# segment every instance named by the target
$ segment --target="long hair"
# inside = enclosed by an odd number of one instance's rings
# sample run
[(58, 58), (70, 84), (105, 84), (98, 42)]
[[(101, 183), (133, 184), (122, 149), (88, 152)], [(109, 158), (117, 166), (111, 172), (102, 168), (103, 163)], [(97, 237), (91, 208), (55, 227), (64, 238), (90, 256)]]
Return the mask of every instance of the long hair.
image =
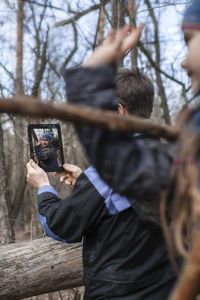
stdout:
[(200, 222), (200, 195), (198, 189), (199, 172), (198, 169), (198, 157), (200, 146), (200, 130), (195, 129), (191, 121), (192, 117), (196, 110), (188, 109), (183, 111), (180, 115), (178, 126), (182, 130), (179, 138), (177, 156), (174, 161), (172, 168), (168, 187), (162, 198), (160, 212), (161, 210), (161, 218), (169, 251), (169, 255), (173, 263), (175, 263), (174, 255), (176, 250), (184, 257), (186, 257), (192, 245), (194, 233), (199, 228)]

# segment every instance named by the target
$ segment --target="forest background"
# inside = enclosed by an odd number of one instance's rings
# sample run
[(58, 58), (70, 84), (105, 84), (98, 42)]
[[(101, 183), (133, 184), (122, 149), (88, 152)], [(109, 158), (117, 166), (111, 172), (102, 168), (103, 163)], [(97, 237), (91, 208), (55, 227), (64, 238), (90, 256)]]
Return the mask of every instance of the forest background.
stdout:
[[(172, 124), (177, 113), (182, 107), (189, 105), (191, 101), (190, 84), (180, 64), (186, 53), (180, 26), (183, 12), (185, 7), (191, 1), (177, 0), (90, 0), (85, 1), (37, 0), (1, 0), (0, 7), (0, 23), (1, 27), (0, 42), (0, 98), (7, 98), (17, 95), (30, 95), (51, 103), (66, 102), (64, 86), (62, 75), (65, 68), (81, 64), (99, 44), (103, 42), (108, 31), (111, 27), (116, 28), (128, 24), (132, 25), (144, 23), (145, 27), (137, 49), (133, 49), (125, 58), (121, 65), (127, 67), (138, 67), (152, 79), (155, 89), (155, 101), (152, 119), (161, 124)], [(59, 122), (56, 120), (25, 118), (4, 114), (0, 118), (0, 165), (1, 169), (0, 178), (0, 244), (5, 244), (35, 239), (45, 235), (37, 219), (37, 199), (35, 190), (26, 183), (26, 170), (25, 166), (30, 157), (27, 133), (27, 125), (31, 123), (59, 123), (61, 127), (65, 161), (71, 164), (75, 164), (84, 169), (88, 166), (88, 161), (76, 135), (72, 124)], [(58, 177), (50, 174), (51, 183), (58, 191), (61, 197), (67, 197), (72, 189), (60, 184)], [(36, 299), (75, 299), (78, 290), (73, 290), (65, 294), (49, 294)]]

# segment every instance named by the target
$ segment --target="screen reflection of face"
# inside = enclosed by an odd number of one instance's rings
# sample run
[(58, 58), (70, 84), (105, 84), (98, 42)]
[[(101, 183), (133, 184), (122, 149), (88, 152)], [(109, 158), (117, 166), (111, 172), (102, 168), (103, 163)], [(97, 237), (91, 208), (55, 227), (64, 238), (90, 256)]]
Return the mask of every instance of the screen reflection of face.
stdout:
[(42, 139), (41, 143), (43, 147), (48, 147), (49, 146), (49, 142), (48, 138), (42, 138)]

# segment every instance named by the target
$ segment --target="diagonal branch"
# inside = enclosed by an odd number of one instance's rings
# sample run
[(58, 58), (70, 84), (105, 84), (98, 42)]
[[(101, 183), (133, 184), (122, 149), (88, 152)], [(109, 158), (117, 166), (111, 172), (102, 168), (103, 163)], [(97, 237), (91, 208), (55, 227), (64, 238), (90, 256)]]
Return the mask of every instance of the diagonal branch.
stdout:
[(52, 4), (45, 5), (47, 4), (36, 2), (38, 1), (28, 0), (24, 0), (24, 2), (27, 2), (38, 6), (48, 8), (57, 10), (62, 11), (63, 11), (63, 8), (51, 5)]
[(32, 88), (32, 95), (36, 97), (37, 97), (39, 93), (39, 89), (42, 81), (46, 66), (47, 62), (47, 56), (48, 40), (49, 28), (46, 33), (46, 38), (44, 42), (43, 49), (42, 48), (41, 60), (40, 65), (39, 65), (37, 70), (36, 71), (35, 80), (34, 84)]
[(71, 24), (73, 28), (74, 34), (74, 46), (72, 50), (63, 63), (61, 69), (60, 73), (61, 75), (68, 64), (71, 60), (78, 48), (78, 36), (77, 29), (75, 23), (76, 22), (72, 22)]
[(135, 132), (142, 133), (148, 136), (157, 137), (161, 137), (166, 138), (170, 140), (176, 140), (179, 134), (179, 130), (175, 127), (169, 126), (163, 126), (158, 124), (152, 123), (147, 122), (141, 118), (134, 116), (120, 116), (114, 112), (106, 110), (101, 111), (103, 110), (86, 107), (85, 108), (70, 104), (56, 104), (39, 101), (39, 99), (28, 96), (23, 96), (17, 97), (9, 99), (4, 99), (0, 98), (0, 113), (10, 113), (24, 116), (29, 115), (36, 117), (48, 118), (52, 118), (64, 121), (69, 121), (78, 124), (82, 124), (93, 125), (100, 128), (112, 130), (117, 130), (127, 132)]
[(152, 67), (156, 69), (156, 70), (162, 74), (167, 78), (173, 81), (182, 86), (185, 86), (183, 82), (180, 81), (172, 76), (171, 76), (164, 71), (160, 69), (160, 68), (153, 59), (150, 53), (144, 46), (140, 41), (138, 44), (138, 46), (143, 54), (147, 57)]
[(0, 62), (0, 67), (1, 67), (5, 70), (8, 75), (14, 82), (14, 84), (16, 80), (12, 72), (7, 69), (7, 67)]
[[(91, 12), (100, 8), (102, 4), (101, 3), (93, 6), (92, 6), (85, 10), (80, 12), (75, 13), (74, 16), (66, 20), (65, 20), (55, 23), (54, 27), (58, 27), (66, 25), (76, 21), (82, 17), (83, 16)], [(109, 0), (105, 0), (104, 3), (104, 5), (109, 2)]]
[(172, 6), (184, 5), (192, 3), (191, 2), (191, 0), (187, 1), (174, 3), (167, 3), (162, 5), (151, 7), (153, 8), (143, 9), (141, 10), (136, 12), (136, 14), (137, 14), (148, 11), (148, 13), (150, 9), (153, 10), (162, 8)]

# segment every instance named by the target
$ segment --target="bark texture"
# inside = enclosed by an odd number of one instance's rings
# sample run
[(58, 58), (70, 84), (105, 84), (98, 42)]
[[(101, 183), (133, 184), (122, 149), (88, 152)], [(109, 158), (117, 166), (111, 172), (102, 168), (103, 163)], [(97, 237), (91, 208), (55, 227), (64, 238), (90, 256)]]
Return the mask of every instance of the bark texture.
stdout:
[(69, 245), (55, 241), (49, 238), (43, 238), (21, 243), (12, 244), (0, 247), (0, 268), (1, 272), (0, 289), (0, 300), (16, 300), (51, 292), (75, 287), (82, 286), (82, 252), (80, 244)]
[(25, 116), (30, 115), (35, 117), (52, 118), (64, 121), (70, 121), (76, 124), (84, 124), (95, 125), (96, 127), (113, 130), (118, 130), (122, 131), (142, 133), (148, 136), (155, 137), (161, 137), (166, 138), (170, 140), (177, 140), (180, 130), (178, 128), (170, 126), (163, 126), (158, 124), (146, 122), (144, 119), (134, 116), (130, 115), (126, 116), (120, 116), (114, 112), (108, 110), (104, 110), (102, 115), (102, 110), (88, 107), (80, 107), (75, 105), (69, 104), (55, 104), (38, 101), (39, 99), (27, 96), (21, 96), (8, 99), (0, 98), (0, 113), (10, 113), (18, 115), (23, 115)]
[(0, 171), (1, 169), (0, 178), (0, 229), (1, 227), (0, 234), (0, 245), (6, 244), (11, 242), (12, 240), (12, 233), (10, 224), (9, 219), (9, 205), (10, 207), (9, 198), (8, 181), (6, 176), (5, 167), (5, 159), (3, 149), (3, 130), (1, 124), (0, 125)]

